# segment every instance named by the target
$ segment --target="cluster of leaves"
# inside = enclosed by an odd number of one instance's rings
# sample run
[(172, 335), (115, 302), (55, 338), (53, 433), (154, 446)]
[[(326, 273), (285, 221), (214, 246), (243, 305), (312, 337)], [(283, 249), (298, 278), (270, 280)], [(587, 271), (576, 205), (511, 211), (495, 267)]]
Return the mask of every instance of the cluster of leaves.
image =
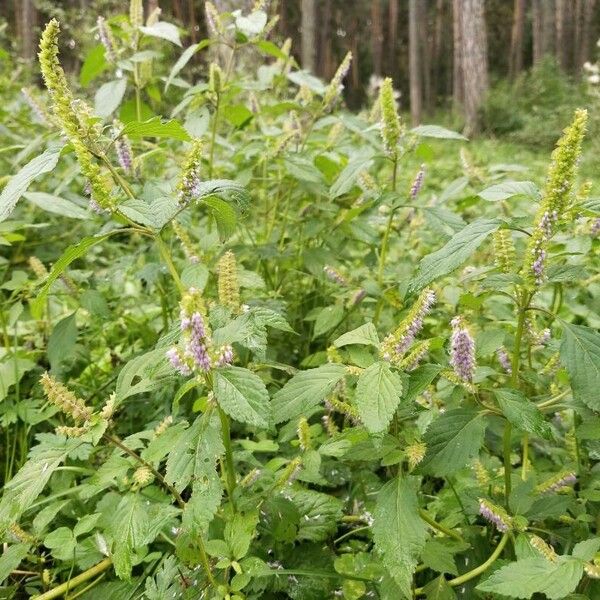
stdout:
[[(329, 84), (297, 68), (287, 42), (280, 46), (267, 39), (272, 23), (260, 3), (250, 12), (219, 13), (207, 2), (212, 37), (186, 49), (170, 70), (162, 58), (163, 46), (180, 46), (178, 30), (154, 14), (142, 18), (141, 1), (132, 0), (130, 14), (99, 21), (101, 44), (90, 49), (79, 79), (84, 87), (100, 79), (93, 108), (75, 97), (54, 58), (59, 24), (50, 22), (42, 40), (41, 64), (50, 95), (28, 91), (36, 121), (23, 131), (25, 121), (9, 122), (3, 136), (19, 141), (20, 155), (6, 158), (14, 172), (0, 192), (1, 292), (0, 409), (4, 487), (0, 503), (0, 582), (4, 596), (221, 599), (426, 598), (596, 598), (600, 592), (599, 479), (594, 463), (600, 450), (600, 336), (597, 221), (600, 205), (574, 178), (587, 116), (578, 111), (554, 154), (545, 186), (507, 177), (528, 170), (515, 164), (480, 165), (467, 153), (464, 137), (433, 124), (407, 130), (398, 116), (390, 80), (384, 82), (376, 105), (358, 116), (341, 109), (341, 88), (351, 57), (347, 57)], [(209, 52), (213, 61), (206, 77), (192, 85), (183, 78), (188, 61), (198, 52)], [(438, 153), (460, 154), (464, 173), (445, 175)]]

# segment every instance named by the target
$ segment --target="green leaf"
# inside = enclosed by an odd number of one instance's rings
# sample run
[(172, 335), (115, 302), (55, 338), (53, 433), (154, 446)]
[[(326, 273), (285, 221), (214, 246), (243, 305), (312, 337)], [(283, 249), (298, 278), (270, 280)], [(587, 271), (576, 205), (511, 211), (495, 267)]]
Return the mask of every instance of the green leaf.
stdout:
[(215, 196), (209, 196), (203, 200), (204, 204), (210, 208), (218, 229), (221, 240), (224, 240), (231, 236), (235, 231), (237, 220), (237, 215), (235, 210), (227, 201)]
[(439, 373), (443, 370), (440, 365), (430, 364), (425, 364), (420, 366), (410, 373), (408, 389), (406, 393), (405, 403), (409, 404), (415, 401), (418, 396), (427, 389), (427, 388)]
[(5, 549), (0, 557), (0, 584), (2, 584), (19, 565), (29, 552), (29, 544), (23, 543), (19, 543), (11, 546)]
[(563, 321), (563, 337), (560, 349), (560, 357), (569, 375), (571, 387), (575, 398), (582, 402), (595, 411), (600, 411), (600, 334), (595, 330), (588, 327), (570, 324)]
[(478, 219), (468, 225), (454, 236), (439, 250), (426, 256), (420, 261), (418, 273), (409, 286), (411, 292), (418, 291), (436, 279), (453, 271), (464, 263), (475, 251), (487, 237), (499, 227), (500, 221), (496, 219)]
[(137, 139), (145, 137), (166, 138), (182, 141), (189, 141), (191, 138), (180, 122), (174, 119), (163, 122), (160, 117), (154, 117), (146, 121), (130, 121), (124, 128), (122, 134), (132, 139)]
[(424, 440), (427, 446), (427, 452), (419, 468), (422, 472), (440, 477), (452, 474), (461, 469), (473, 458), (477, 455), (483, 443), (484, 434), (487, 424), (486, 419), (478, 412), (472, 409), (464, 408), (456, 408), (446, 412), (439, 417), (430, 425), (425, 434)]
[(513, 598), (527, 599), (537, 593), (544, 594), (550, 600), (559, 600), (574, 591), (580, 580), (583, 572), (583, 562), (566, 557), (559, 557), (556, 562), (549, 561), (544, 558), (532, 558), (520, 560), (509, 564), (495, 571), (483, 582), (478, 585), (476, 589), (483, 592), (489, 592)]
[(329, 193), (330, 199), (334, 199), (350, 191), (354, 185), (358, 177), (362, 171), (369, 169), (372, 163), (372, 159), (370, 156), (366, 158), (361, 155), (349, 161), (347, 165), (342, 171), (332, 185), (331, 185)]
[(440, 573), (445, 573), (454, 575), (458, 575), (458, 570), (453, 555), (452, 546), (446, 539), (440, 538), (430, 538), (426, 543), (421, 558), (425, 566)]
[(301, 181), (318, 184), (323, 182), (323, 174), (315, 166), (313, 162), (308, 158), (296, 154), (292, 155), (290, 154), (284, 158), (284, 165), (288, 173), (293, 177)]
[(258, 427), (268, 427), (270, 412), (269, 394), (262, 380), (252, 372), (244, 368), (236, 367), (228, 367), (214, 371), (214, 393), (220, 407), (233, 419)]
[(165, 83), (165, 92), (168, 90), (173, 80), (191, 59), (195, 53), (208, 46), (212, 43), (211, 40), (204, 39), (204, 40), (185, 49), (185, 50), (173, 66)]
[(48, 358), (53, 370), (64, 361), (71, 359), (74, 353), (78, 332), (76, 322), (76, 313), (74, 312), (57, 323), (53, 329), (48, 339), (47, 352)]
[(428, 137), (444, 139), (467, 140), (467, 138), (461, 134), (437, 125), (421, 125), (411, 129), (409, 132), (422, 137)]
[(573, 556), (582, 560), (589, 561), (593, 560), (600, 547), (600, 537), (592, 538), (577, 543), (574, 547), (572, 553)]
[(307, 71), (294, 71), (287, 74), (288, 79), (300, 87), (305, 86), (312, 91), (321, 95), (325, 92), (325, 86), (321, 80), (311, 74)]
[(328, 394), (332, 392), (338, 382), (344, 377), (346, 370), (345, 365), (335, 364), (327, 364), (320, 367), (298, 373), (290, 380), (274, 395), (272, 405), (274, 424), (293, 419), (309, 411), (320, 403)]
[(5, 221), (12, 212), (21, 196), (23, 195), (31, 183), (40, 175), (52, 171), (57, 165), (62, 147), (54, 147), (48, 149), (43, 153), (30, 161), (15, 174), (8, 182), (0, 194), (0, 222)]
[(498, 389), (494, 391), (499, 405), (504, 415), (509, 422), (520, 429), (547, 439), (551, 439), (552, 435), (552, 431), (550, 426), (546, 421), (541, 411), (520, 392), (514, 390), (504, 389)]
[(40, 208), (48, 212), (71, 218), (84, 220), (90, 217), (89, 212), (80, 206), (68, 200), (54, 195), (41, 192), (28, 192), (23, 195), (28, 201)]
[(120, 403), (125, 399), (133, 395), (146, 392), (161, 387), (164, 383), (160, 380), (172, 376), (173, 372), (167, 361), (164, 348), (158, 348), (134, 358), (127, 363), (119, 373), (116, 384), (115, 391), (116, 400)]
[(236, 560), (243, 558), (248, 552), (251, 541), (255, 534), (258, 521), (258, 511), (252, 511), (245, 514), (237, 513), (226, 523), (224, 531), (224, 538), (230, 550), (230, 556)]
[(355, 329), (340, 336), (333, 342), (335, 347), (339, 348), (348, 345), (356, 344), (361, 345), (371, 345), (377, 348), (379, 347), (379, 339), (377, 330), (373, 323), (369, 322)]
[(67, 439), (46, 433), (44, 441), (30, 451), (30, 458), (19, 470), (16, 475), (4, 486), (4, 493), (0, 502), (0, 536), (6, 527), (18, 520), (20, 516), (30, 507), (43, 490), (53, 473), (74, 449), (82, 445), (83, 441), (75, 439)]
[(46, 299), (50, 287), (73, 261), (82, 256), (93, 246), (103, 241), (111, 234), (85, 237), (78, 243), (67, 248), (53, 266), (47, 278), (45, 283), (31, 304), (31, 309), (32, 315), (36, 318), (40, 318)]
[(124, 78), (108, 82), (99, 87), (95, 95), (95, 106), (94, 111), (96, 115), (102, 118), (109, 117), (120, 105), (123, 99), (127, 85), (127, 80)]
[(456, 595), (452, 588), (444, 577), (445, 576), (441, 575), (440, 576), (426, 584), (423, 589), (425, 595), (427, 600), (456, 600)]
[(515, 181), (509, 180), (489, 187), (479, 193), (479, 197), (488, 201), (501, 201), (516, 196), (523, 196), (538, 200), (540, 197), (540, 192), (536, 185), (530, 181)]
[(319, 313), (315, 321), (313, 333), (313, 339), (322, 335), (335, 328), (342, 321), (344, 314), (344, 310), (342, 306), (338, 304), (334, 304), (334, 305), (323, 308)]
[(360, 375), (356, 388), (355, 401), (361, 420), (370, 433), (378, 433), (386, 431), (391, 420), (401, 400), (402, 394), (402, 382), (399, 376), (391, 370), (388, 363), (383, 361), (372, 364)]
[(300, 517), (299, 528), (296, 536), (296, 540), (304, 540), (316, 542), (325, 540), (330, 535), (336, 531), (338, 522), (343, 513), (343, 504), (341, 500), (329, 495), (311, 490), (297, 489), (286, 490), (286, 495), (290, 498), (298, 510)]
[(222, 114), (224, 118), (237, 128), (241, 127), (250, 121), (254, 115), (245, 105), (241, 104), (228, 105), (223, 109)]
[(403, 478), (397, 477), (383, 486), (378, 494), (374, 514), (373, 536), (376, 548), (382, 555), (384, 565), (404, 596), (408, 598), (412, 598), (412, 581), (419, 557), (425, 545), (427, 537), (427, 529), (419, 514), (417, 491), (419, 487), (418, 477), (408, 476)]
[(67, 527), (60, 527), (51, 532), (45, 537), (43, 542), (46, 547), (52, 550), (52, 555), (59, 560), (70, 560), (73, 558), (75, 549), (77, 544), (77, 541), (71, 530)]
[(105, 48), (102, 44), (98, 44), (89, 50), (85, 58), (79, 74), (79, 82), (82, 87), (86, 87), (105, 70), (107, 69), (109, 65), (105, 58)]
[(269, 55), (275, 58), (283, 60), (287, 60), (288, 56), (274, 43), (268, 40), (259, 40), (253, 43), (264, 53)]
[(173, 24), (163, 21), (159, 21), (149, 26), (140, 26), (139, 29), (146, 35), (163, 39), (181, 47), (181, 43), (178, 28)]
[(17, 383), (17, 381), (20, 381), (24, 374), (36, 367), (35, 363), (28, 359), (7, 355), (1, 363), (0, 361), (0, 401), (4, 400), (8, 394), (9, 388)]

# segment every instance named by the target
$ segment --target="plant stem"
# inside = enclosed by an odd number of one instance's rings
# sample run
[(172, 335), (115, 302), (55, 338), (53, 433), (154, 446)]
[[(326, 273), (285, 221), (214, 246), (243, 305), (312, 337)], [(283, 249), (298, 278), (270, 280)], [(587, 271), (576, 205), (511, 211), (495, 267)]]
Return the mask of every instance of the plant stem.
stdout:
[(433, 528), (458, 541), (464, 542), (464, 538), (456, 532), (448, 528), (434, 520), (424, 509), (419, 509), (419, 514), (421, 518)]
[(67, 591), (85, 582), (106, 570), (111, 566), (112, 562), (111, 558), (106, 558), (96, 565), (85, 571), (79, 575), (60, 585), (40, 595), (34, 596), (34, 600), (49, 600), (63, 596)]
[[(462, 575), (448, 581), (447, 582), (450, 586), (454, 587), (462, 585), (462, 584), (475, 578), (484, 572), (497, 560), (507, 543), (509, 538), (509, 534), (505, 533), (489, 558), (482, 564), (470, 571)], [(424, 588), (417, 588), (414, 593), (417, 595), (424, 595)]]
[(228, 496), (233, 508), (234, 512), (237, 512), (236, 504), (233, 496), (236, 486), (236, 481), (234, 468), (233, 457), (230, 433), (230, 428), (229, 417), (219, 406), (218, 410), (222, 428), (222, 437), (225, 450), (225, 471), (227, 490)]
[(209, 163), (209, 171), (208, 175), (209, 179), (212, 178), (213, 172), (214, 159), (214, 155), (218, 122), (219, 117), (220, 99), (220, 93), (217, 93), (217, 97), (211, 132), (210, 152)]
[(185, 292), (185, 288), (182, 282), (175, 266), (172, 259), (166, 244), (159, 233), (155, 235), (155, 240), (158, 246), (161, 255), (166, 264), (173, 279), (181, 296)]

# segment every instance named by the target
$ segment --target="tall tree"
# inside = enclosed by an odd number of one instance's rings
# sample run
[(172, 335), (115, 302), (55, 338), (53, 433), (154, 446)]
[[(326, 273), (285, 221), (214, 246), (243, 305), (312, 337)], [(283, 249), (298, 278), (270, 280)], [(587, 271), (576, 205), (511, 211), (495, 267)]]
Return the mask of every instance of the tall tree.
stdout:
[(397, 75), (397, 58), (396, 53), (398, 45), (397, 41), (398, 35), (398, 27), (399, 13), (398, 0), (389, 0), (388, 23), (389, 27), (388, 34), (388, 38), (386, 46), (388, 50), (387, 54), (386, 67), (387, 73), (394, 77)]
[(381, 0), (371, 0), (371, 34), (373, 63), (373, 72), (378, 75), (382, 75), (383, 39), (382, 13)]
[(409, 0), (409, 59), (410, 101), (411, 119), (414, 126), (420, 123), (422, 111), (422, 67), (420, 53), (419, 12), (418, 0)]
[(463, 105), (465, 120), (465, 131), (468, 136), (477, 131), (478, 121), (478, 110), (484, 100), (488, 87), (487, 54), (487, 41), (484, 8), (484, 0), (454, 0), (454, 19), (459, 25), (458, 46), (459, 54), (457, 58), (460, 64), (460, 73), (462, 77), (462, 86)]
[(301, 53), (302, 67), (314, 73), (316, 66), (316, 0), (301, 0)]
[(521, 72), (523, 64), (523, 45), (526, 7), (526, 0), (514, 0), (513, 21), (511, 35), (511, 41), (509, 69), (510, 77), (514, 78)]
[(33, 60), (36, 54), (37, 38), (37, 11), (35, 6), (33, 0), (15, 0), (14, 6), (16, 23), (17, 25), (16, 29), (18, 37), (19, 46), (19, 53), (22, 58), (29, 60)]
[(535, 64), (544, 58), (543, 57), (553, 52), (555, 32), (554, 21), (555, 13), (554, 0), (533, 0), (533, 60)]
[(597, 2), (594, 0), (581, 0), (582, 7), (581, 11), (580, 32), (577, 47), (578, 53), (576, 65), (577, 68), (581, 68), (584, 62), (591, 59), (590, 53), (590, 49), (592, 33), (592, 21)]
[(464, 99), (463, 61), (462, 50), (463, 52), (462, 31), (462, 19), (460, 18), (461, 6), (461, 0), (453, 0), (453, 99), (456, 106), (462, 106)]

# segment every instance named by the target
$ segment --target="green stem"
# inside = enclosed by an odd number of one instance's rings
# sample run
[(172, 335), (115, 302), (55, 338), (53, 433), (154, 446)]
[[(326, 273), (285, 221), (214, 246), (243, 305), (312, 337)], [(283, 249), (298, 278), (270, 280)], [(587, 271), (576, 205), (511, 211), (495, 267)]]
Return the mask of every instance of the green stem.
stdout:
[(60, 585), (40, 595), (34, 596), (34, 600), (49, 600), (63, 596), (67, 591), (85, 582), (111, 567), (112, 561), (110, 558), (106, 558), (96, 565), (85, 571), (79, 575)]
[(230, 432), (230, 424), (229, 417), (219, 406), (219, 413), (222, 429), (222, 437), (225, 450), (225, 473), (228, 496), (233, 508), (234, 512), (237, 512), (234, 496), (234, 492), (236, 487), (236, 482)]
[(181, 296), (185, 291), (185, 287), (182, 282), (169, 252), (168, 248), (166, 244), (159, 233), (155, 236), (155, 240), (158, 246), (161, 256), (165, 262)]
[(209, 179), (212, 178), (213, 173), (214, 157), (216, 138), (217, 129), (219, 116), (220, 100), (220, 95), (221, 94), (217, 93), (217, 97), (211, 132), (210, 152), (209, 165)]
[[(509, 534), (505, 532), (494, 551), (486, 561), (472, 570), (447, 582), (450, 586), (455, 587), (459, 586), (475, 578), (487, 570), (497, 560), (507, 543), (509, 538)], [(415, 591), (415, 595), (424, 595), (424, 588), (417, 588)]]
[(448, 528), (434, 520), (424, 509), (419, 509), (419, 514), (421, 518), (433, 528), (458, 541), (464, 542), (464, 538), (456, 532)]

